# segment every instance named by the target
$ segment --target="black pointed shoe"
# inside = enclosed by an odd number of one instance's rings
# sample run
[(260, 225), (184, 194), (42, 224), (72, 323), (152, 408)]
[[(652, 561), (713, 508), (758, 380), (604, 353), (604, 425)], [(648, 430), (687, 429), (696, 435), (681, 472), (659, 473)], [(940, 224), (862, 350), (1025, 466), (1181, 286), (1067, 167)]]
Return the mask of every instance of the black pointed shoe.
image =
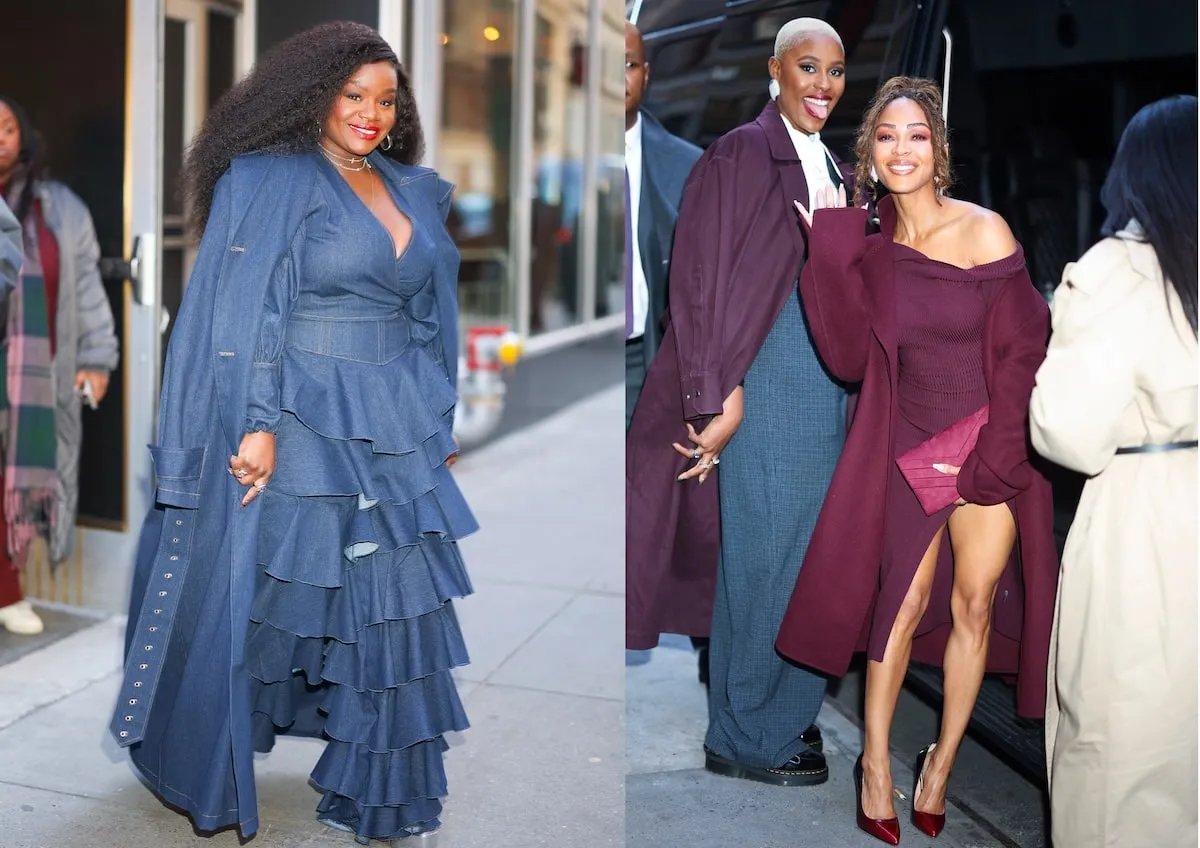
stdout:
[(721, 756), (705, 748), (705, 769), (713, 773), (724, 776), (750, 780), (778, 786), (812, 786), (825, 783), (828, 779), (829, 774), (827, 762), (823, 754), (811, 748), (802, 750), (781, 766), (774, 768), (751, 766), (739, 763)]

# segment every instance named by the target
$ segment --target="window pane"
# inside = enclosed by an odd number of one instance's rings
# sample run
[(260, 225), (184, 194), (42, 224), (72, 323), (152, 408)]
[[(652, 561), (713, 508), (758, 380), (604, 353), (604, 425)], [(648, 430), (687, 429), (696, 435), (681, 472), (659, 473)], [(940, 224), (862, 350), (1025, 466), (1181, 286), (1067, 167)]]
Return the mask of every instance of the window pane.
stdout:
[(293, 35), (325, 22), (341, 20), (349, 20), (375, 27), (379, 21), (378, 0), (257, 0), (257, 52), (259, 56), (271, 47)]
[[(712, 18), (687, 2), (672, 0), (655, 5), (654, 17), (644, 10), (642, 20), (652, 78), (644, 105), (671, 131), (704, 147), (736, 126), (754, 119), (768, 101), (768, 61), (778, 29), (791, 18), (806, 15), (827, 19), (838, 27), (848, 49), (846, 89), (821, 136), (836, 154), (848, 161), (857, 126), (880, 81), (893, 74), (901, 58), (918, 4), (901, 0), (882, 0), (873, 7), (857, 4), (841, 6), (827, 2), (801, 2), (781, 3), (756, 0), (726, 4), (726, 18)], [(653, 23), (660, 19), (670, 27), (664, 30)]]
[(515, 6), (510, 3), (487, 3), (476, 0), (445, 0), (444, 15), (441, 132), (436, 156), (441, 176), (457, 185), (447, 225), (463, 256), (459, 281), (459, 301), (463, 325), (513, 321), (513, 281), (510, 274), (511, 178), (512, 160), (511, 141), (514, 112), (513, 51), (516, 33)]
[(530, 328), (532, 334), (558, 329), (579, 322), (581, 292), (579, 215), (582, 203), (584, 142), (587, 127), (585, 75), (588, 12), (586, 0), (573, 0), (565, 4), (540, 0), (537, 5), (535, 40), (533, 184)]

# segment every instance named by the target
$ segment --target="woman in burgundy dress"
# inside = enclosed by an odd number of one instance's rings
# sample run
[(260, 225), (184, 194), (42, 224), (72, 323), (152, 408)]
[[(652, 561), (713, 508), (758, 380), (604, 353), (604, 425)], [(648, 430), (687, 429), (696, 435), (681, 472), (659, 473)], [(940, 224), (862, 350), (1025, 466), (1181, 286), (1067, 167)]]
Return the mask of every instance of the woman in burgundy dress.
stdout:
[[(1047, 643), (1056, 582), (1049, 484), (1031, 465), (1025, 424), (1036, 371), (1045, 354), (1049, 310), (1029, 279), (1021, 249), (998, 214), (945, 195), (950, 181), (949, 152), (939, 90), (930, 81), (897, 77), (884, 85), (869, 108), (858, 136), (859, 208), (826, 208), (812, 215), (798, 203), (802, 219), (812, 227), (810, 257), (801, 277), (802, 296), (820, 355), (837, 378), (863, 384), (849, 436), (778, 639), (780, 652), (805, 665), (842, 675), (854, 650), (868, 651), (864, 752), (855, 768), (859, 827), (893, 845), (900, 839), (893, 802), (888, 733), (910, 658), (944, 666), (944, 707), (939, 739), (920, 754), (914, 771), (913, 824), (932, 837), (944, 827), (947, 782), (986, 670), (1017, 674), (1020, 712), (1037, 715), (1042, 708)], [(956, 475), (957, 501), (928, 516), (896, 464), (896, 458), (987, 406), (990, 415), (962, 466), (932, 465), (940, 473)], [(878, 203), (881, 233), (867, 236), (863, 192), (880, 184), (891, 194)], [(829, 192), (814, 207), (846, 206)]]

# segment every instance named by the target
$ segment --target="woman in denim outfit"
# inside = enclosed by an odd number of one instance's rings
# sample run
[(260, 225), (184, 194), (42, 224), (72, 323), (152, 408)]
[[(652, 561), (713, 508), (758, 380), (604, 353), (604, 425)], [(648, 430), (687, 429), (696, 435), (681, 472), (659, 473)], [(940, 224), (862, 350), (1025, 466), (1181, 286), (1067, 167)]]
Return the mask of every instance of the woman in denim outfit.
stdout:
[(468, 727), (450, 670), (468, 658), (450, 600), (472, 590), (455, 542), (477, 526), (448, 470), (458, 450), (452, 435), (457, 366), (456, 249), (444, 227), (451, 186), (417, 166), (423, 142), (411, 88), (391, 49), (370, 27), (337, 22), (310, 30), (278, 46), (216, 106), (190, 152), (184, 175), (192, 213), (203, 229), (200, 251), (171, 342), (164, 378), (159, 445), (154, 446), (159, 501), (144, 529), (133, 598), (126, 679), (112, 727), (154, 789), (207, 830), (237, 823), (246, 837), (257, 829), (251, 751), (269, 751), (280, 732), (328, 740), (312, 774), (320, 820), (360, 841), (422, 839), (436, 832), (446, 789), (443, 734)]

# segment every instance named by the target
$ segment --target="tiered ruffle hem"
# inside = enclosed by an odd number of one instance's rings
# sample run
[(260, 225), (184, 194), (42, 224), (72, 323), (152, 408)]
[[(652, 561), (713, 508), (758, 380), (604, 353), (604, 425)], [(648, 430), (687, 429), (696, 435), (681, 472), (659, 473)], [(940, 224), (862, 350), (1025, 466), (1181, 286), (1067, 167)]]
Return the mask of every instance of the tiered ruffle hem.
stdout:
[(450, 671), (469, 659), (451, 601), (473, 591), (455, 542), (477, 527), (443, 461), (456, 450), (448, 421), (456, 392), (423, 348), (411, 344), (392, 362), (380, 366), (285, 348), (281, 392), (282, 418), (276, 431), (277, 472), (263, 495), (258, 579), (247, 646), (256, 751), (270, 751), (278, 732), (328, 739), (310, 779), (323, 794), (318, 815), (352, 828), (358, 838), (395, 839), (437, 827), (446, 786), (443, 758), (446, 734), (469, 726)]

